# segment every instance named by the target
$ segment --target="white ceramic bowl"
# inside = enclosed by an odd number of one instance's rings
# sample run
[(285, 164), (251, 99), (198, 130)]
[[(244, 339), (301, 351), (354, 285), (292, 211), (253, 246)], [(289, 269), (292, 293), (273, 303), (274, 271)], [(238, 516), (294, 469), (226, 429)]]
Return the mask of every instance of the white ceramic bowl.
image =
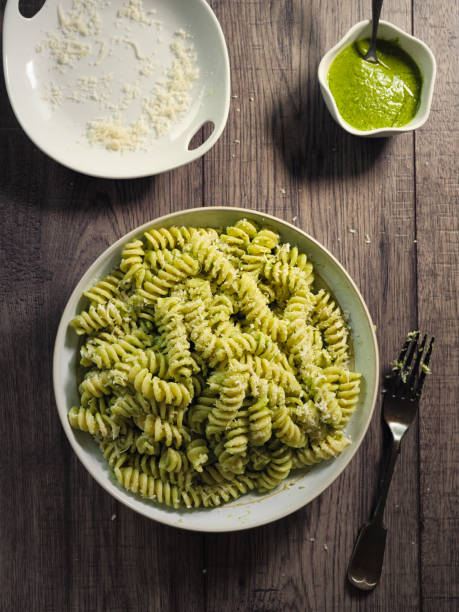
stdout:
[[(312, 500), (331, 484), (345, 468), (356, 452), (366, 432), (374, 410), (378, 384), (379, 363), (376, 338), (370, 314), (355, 284), (340, 263), (318, 242), (296, 227), (274, 217), (245, 209), (222, 207), (210, 207), (183, 211), (164, 216), (135, 229), (124, 236), (103, 252), (85, 273), (71, 295), (61, 318), (55, 343), (53, 371), (54, 389), (58, 412), (66, 434), (75, 452), (90, 474), (115, 498), (132, 509), (147, 517), (172, 526), (193, 530), (211, 532), (240, 530), (268, 523), (290, 514)], [(129, 240), (142, 235), (147, 228), (177, 225), (222, 227), (233, 223), (244, 217), (271, 227), (280, 234), (283, 241), (295, 245), (308, 255), (321, 279), (329, 286), (343, 310), (348, 313), (352, 337), (356, 370), (363, 374), (361, 392), (358, 407), (346, 430), (353, 442), (335, 459), (320, 463), (309, 471), (296, 471), (284, 485), (266, 495), (251, 494), (225, 506), (211, 509), (175, 510), (154, 503), (126, 491), (110, 476), (109, 467), (91, 436), (71, 428), (67, 418), (68, 409), (79, 403), (76, 375), (79, 339), (68, 323), (86, 304), (86, 300), (81, 298), (82, 292), (108, 273), (119, 263), (123, 246)]]
[[(157, 10), (158, 26), (142, 27), (137, 24), (127, 25), (128, 30), (116, 27), (116, 13), (122, 2), (110, 2), (100, 9), (104, 26), (99, 39), (111, 47), (114, 54), (105, 56), (99, 65), (95, 65), (99, 47), (91, 40), (81, 36), (78, 41), (91, 43), (91, 55), (60, 72), (46, 49), (37, 52), (49, 32), (57, 31), (57, 6), (61, 4), (65, 12), (71, 9), (73, 0), (48, 0), (36, 15), (29, 19), (22, 17), (18, 8), (18, 0), (7, 0), (3, 25), (3, 59), (6, 87), (13, 110), (21, 126), (33, 142), (50, 157), (72, 169), (89, 175), (107, 178), (134, 178), (161, 173), (191, 162), (204, 154), (216, 143), (226, 124), (230, 102), (230, 69), (227, 49), (223, 33), (215, 15), (205, 0), (143, 0), (144, 11)], [(109, 43), (114, 37), (132, 39), (144, 55), (153, 51), (157, 69), (151, 76), (140, 79), (143, 84), (140, 97), (132, 101), (125, 113), (127, 122), (137, 121), (140, 114), (141, 100), (159, 79), (164, 79), (164, 69), (173, 62), (169, 43), (180, 28), (192, 37), (200, 74), (190, 90), (191, 103), (185, 115), (172, 126), (168, 134), (153, 141), (148, 150), (119, 152), (107, 150), (101, 146), (90, 146), (86, 136), (86, 124), (100, 116), (112, 115), (113, 111), (102, 108), (93, 99), (77, 103), (63, 97), (61, 103), (55, 107), (47, 100), (49, 83), (54, 82), (61, 91), (79, 94), (76, 78), (101, 77), (107, 74), (114, 74), (113, 101), (122, 102), (121, 86), (139, 79), (139, 61), (133, 48), (127, 43)], [(213, 131), (199, 147), (189, 150), (189, 142), (206, 122), (214, 123)]]
[(397, 39), (400, 47), (410, 55), (419, 67), (423, 80), (420, 103), (417, 113), (409, 123), (402, 127), (392, 128), (382, 128), (365, 131), (356, 129), (343, 119), (328, 86), (328, 71), (335, 57), (347, 46), (356, 40), (371, 37), (371, 21), (362, 21), (353, 26), (341, 40), (330, 50), (324, 56), (319, 64), (318, 75), (321, 92), (327, 107), (332, 116), (341, 127), (353, 135), (365, 137), (385, 137), (414, 130), (422, 126), (429, 117), (436, 74), (436, 62), (433, 53), (425, 43), (386, 21), (380, 21), (378, 32), (378, 38), (389, 40)]

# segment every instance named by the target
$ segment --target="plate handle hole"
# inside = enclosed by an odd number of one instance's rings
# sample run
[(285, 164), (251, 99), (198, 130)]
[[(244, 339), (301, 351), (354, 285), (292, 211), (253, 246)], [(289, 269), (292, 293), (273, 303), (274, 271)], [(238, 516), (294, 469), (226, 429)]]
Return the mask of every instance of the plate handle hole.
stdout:
[(46, 2), (46, 0), (37, 0), (31, 3), (30, 0), (19, 0), (18, 5), (19, 11), (23, 18), (33, 18), (42, 8)]
[(194, 150), (198, 148), (207, 141), (212, 134), (215, 128), (215, 124), (211, 121), (207, 121), (199, 127), (190, 140), (188, 146), (188, 150)]

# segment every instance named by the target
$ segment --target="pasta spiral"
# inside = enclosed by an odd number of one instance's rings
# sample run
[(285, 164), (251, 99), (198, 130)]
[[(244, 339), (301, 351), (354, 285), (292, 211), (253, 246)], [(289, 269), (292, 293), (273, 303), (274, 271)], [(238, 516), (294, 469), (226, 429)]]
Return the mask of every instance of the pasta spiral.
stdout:
[(216, 400), (215, 405), (211, 410), (208, 417), (208, 423), (206, 429), (207, 436), (224, 431), (235, 417), (243, 402), (247, 385), (247, 377), (238, 372), (228, 374), (223, 385), (218, 399)]
[(320, 290), (315, 299), (315, 307), (313, 317), (313, 321), (317, 326), (319, 330), (323, 330), (324, 339), (328, 349), (336, 365), (346, 365), (349, 357), (347, 344), (348, 332), (344, 320), (340, 311), (328, 292)]
[(160, 416), (148, 415), (141, 415), (134, 418), (134, 423), (148, 435), (152, 436), (153, 441), (158, 442), (163, 441), (167, 448), (173, 444), (176, 448), (180, 447), (185, 439), (189, 439), (189, 435), (184, 428), (179, 428), (175, 425), (167, 421), (162, 420)]
[(293, 421), (289, 414), (286, 405), (278, 407), (279, 408), (274, 412), (272, 425), (277, 437), (287, 446), (299, 448), (304, 446), (306, 442), (306, 438), (304, 433), (300, 431), (300, 428)]
[(139, 454), (146, 455), (154, 455), (156, 456), (160, 454), (161, 448), (159, 442), (149, 435), (144, 432), (136, 437), (135, 442), (135, 446), (136, 450)]
[(350, 443), (348, 439), (343, 436), (341, 432), (333, 434), (329, 434), (325, 439), (313, 444), (309, 447), (301, 449), (296, 449), (294, 457), (294, 467), (300, 467), (314, 464), (323, 460), (327, 460), (342, 452), (346, 447)]
[(83, 292), (84, 296), (91, 300), (92, 305), (104, 304), (120, 296), (120, 285), (123, 278), (123, 273), (119, 270), (114, 270), (112, 273), (99, 282), (89, 290)]
[(172, 287), (190, 275), (193, 276), (198, 273), (199, 267), (198, 262), (188, 254), (184, 254), (174, 259), (172, 264), (166, 263), (163, 268), (158, 271), (156, 275), (152, 276), (151, 279), (145, 281), (142, 287), (138, 292), (140, 296), (144, 298), (149, 303), (154, 303), (158, 298), (167, 296)]
[(76, 429), (89, 432), (93, 435), (99, 435), (103, 437), (110, 437), (113, 439), (117, 438), (121, 431), (125, 431), (126, 428), (123, 422), (117, 422), (113, 417), (81, 407), (72, 407), (68, 414), (70, 425)]
[[(177, 485), (180, 489), (189, 487), (192, 483), (193, 479), (193, 475), (186, 461), (179, 466), (176, 458), (172, 457), (171, 463), (167, 457), (170, 451), (174, 454), (177, 452), (172, 449), (168, 449), (160, 458), (144, 455), (133, 455), (128, 460), (123, 462), (125, 466), (129, 465), (139, 470), (146, 475), (162, 481)], [(164, 469), (165, 465), (172, 469)], [(182, 456), (178, 451), (177, 455)]]
[(151, 374), (147, 368), (142, 368), (141, 364), (135, 364), (131, 369), (129, 373), (129, 379), (135, 390), (139, 392), (148, 399), (153, 399), (158, 402), (164, 402), (178, 406), (187, 406), (191, 401), (191, 394), (187, 387), (181, 383), (169, 382)]
[(167, 348), (168, 366), (168, 375), (178, 380), (182, 377), (190, 377), (192, 373), (198, 371), (198, 367), (191, 355), (189, 341), (179, 298), (159, 298), (156, 312), (156, 323), (159, 333), (164, 335)]
[(204, 434), (204, 429), (203, 425), (208, 418), (208, 416), (212, 408), (215, 404), (216, 398), (212, 395), (206, 395), (204, 394), (199, 396), (187, 412), (187, 419), (188, 425), (192, 431), (198, 434)]
[(309, 284), (313, 283), (313, 265), (308, 261), (307, 257), (304, 253), (300, 253), (297, 246), (292, 247), (286, 243), (277, 248), (276, 256), (278, 260), (284, 264), (298, 268), (306, 275)]
[(155, 251), (162, 249), (172, 249), (176, 247), (181, 248), (186, 244), (189, 243), (193, 235), (201, 231), (191, 227), (190, 228), (181, 226), (183, 227), (177, 227), (153, 229), (147, 230), (144, 235), (148, 245)]
[(218, 285), (231, 285), (237, 275), (235, 268), (219, 250), (213, 245), (209, 236), (203, 236), (195, 235), (191, 243), (193, 255), (197, 258), (203, 269), (210, 277), (216, 281)]
[(209, 451), (205, 440), (201, 439), (195, 439), (187, 445), (186, 452), (188, 459), (192, 465), (194, 469), (198, 472), (202, 472), (203, 466), (207, 463), (209, 456)]
[(123, 303), (119, 300), (113, 300), (105, 304), (99, 304), (96, 306), (90, 306), (89, 311), (84, 311), (75, 317), (70, 323), (74, 328), (78, 335), (88, 334), (107, 327), (112, 328), (116, 325), (122, 325), (125, 314), (125, 308)]
[(250, 221), (244, 220), (240, 220), (233, 226), (227, 227), (225, 233), (220, 236), (221, 250), (227, 254), (239, 258), (243, 256), (247, 250), (251, 240), (257, 235), (257, 229)]
[(257, 478), (257, 486), (260, 492), (265, 492), (274, 488), (283, 480), (287, 477), (292, 467), (292, 450), (285, 446), (277, 447), (271, 453), (271, 461), (267, 466), (260, 474)]
[(249, 415), (249, 424), (250, 440), (253, 446), (262, 446), (271, 439), (272, 427), (272, 415), (271, 411), (268, 407), (268, 397), (261, 397), (248, 408)]
[(142, 241), (140, 240), (134, 240), (126, 244), (121, 256), (120, 270), (124, 272), (124, 280), (129, 281), (132, 277), (136, 277), (140, 272), (144, 272), (143, 261), (145, 253)]
[(227, 429), (225, 437), (225, 450), (229, 453), (233, 455), (239, 454), (244, 455), (247, 451), (249, 440), (248, 441), (249, 425), (249, 418), (247, 410), (239, 410), (235, 419), (232, 420), (229, 429)]
[(160, 460), (159, 464), (159, 468), (170, 472), (178, 473), (187, 469), (189, 465), (187, 457), (181, 452), (172, 448), (168, 448), (163, 450)]
[(129, 466), (127, 467), (115, 467), (115, 475), (119, 483), (128, 490), (134, 493), (138, 493), (142, 496), (176, 508), (180, 507), (181, 496), (179, 487), (167, 481), (155, 478), (135, 468)]
[(270, 310), (263, 295), (258, 287), (254, 278), (246, 273), (242, 273), (239, 285), (239, 291), (238, 296), (241, 301), (241, 307), (245, 312), (247, 319), (250, 323), (255, 322), (260, 326), (260, 330), (268, 335), (275, 341), (284, 342), (287, 338), (287, 326), (286, 322), (276, 317)]

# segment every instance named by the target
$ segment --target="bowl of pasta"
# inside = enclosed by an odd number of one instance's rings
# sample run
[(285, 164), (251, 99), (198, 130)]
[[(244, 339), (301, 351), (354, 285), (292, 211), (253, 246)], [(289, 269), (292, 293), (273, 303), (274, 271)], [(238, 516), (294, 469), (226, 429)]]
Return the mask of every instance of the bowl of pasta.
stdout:
[(297, 227), (274, 217), (246, 209), (211, 207), (173, 213), (138, 227), (110, 246), (88, 269), (75, 288), (63, 312), (55, 341), (53, 373), (57, 411), (71, 446), (90, 474), (115, 498), (140, 514), (169, 525), (197, 531), (233, 531), (258, 526), (288, 515), (311, 501), (332, 483), (346, 467), (362, 442), (374, 411), (378, 382), (379, 362), (374, 326), (364, 301), (348, 273), (324, 247)]

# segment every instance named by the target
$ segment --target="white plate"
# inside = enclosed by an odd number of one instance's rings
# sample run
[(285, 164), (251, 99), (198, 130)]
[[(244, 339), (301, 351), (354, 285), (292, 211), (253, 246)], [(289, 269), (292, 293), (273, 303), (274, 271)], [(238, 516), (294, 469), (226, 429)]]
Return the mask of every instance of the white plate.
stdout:
[[(74, 68), (65, 67), (62, 74), (57, 68), (47, 49), (37, 52), (49, 31), (56, 31), (58, 22), (57, 7), (60, 3), (66, 12), (70, 10), (73, 0), (48, 0), (41, 10), (31, 19), (22, 17), (18, 9), (18, 0), (8, 0), (4, 15), (3, 50), (5, 80), (9, 97), (18, 121), (34, 143), (48, 155), (68, 167), (86, 174), (107, 178), (133, 178), (160, 173), (193, 161), (210, 149), (221, 135), (227, 120), (230, 100), (230, 75), (228, 54), (222, 30), (214, 14), (205, 0), (142, 0), (145, 11), (155, 9), (162, 26), (149, 26), (131, 25), (131, 32), (115, 27), (116, 13), (123, 2), (113, 1), (99, 11), (103, 18), (104, 28), (99, 38), (108, 42), (112, 36), (131, 38), (137, 42), (140, 50), (155, 51), (159, 72), (143, 82), (153, 83), (163, 77), (160, 71), (170, 65), (171, 55), (168, 42), (180, 28), (190, 35), (196, 52), (200, 76), (193, 84), (190, 93), (192, 102), (187, 113), (174, 125), (168, 134), (155, 140), (150, 150), (120, 153), (89, 145), (86, 135), (86, 123), (110, 112), (101, 110), (96, 102), (77, 103), (66, 100), (56, 108), (47, 100), (49, 83), (53, 82), (67, 91), (71, 90), (78, 76), (97, 76), (113, 73), (117, 85), (133, 81), (132, 74), (138, 74), (139, 66), (133, 49), (127, 44), (115, 44), (113, 55), (105, 57), (98, 66), (90, 65), (97, 61), (97, 48), (93, 43), (91, 56), (76, 63)], [(188, 146), (193, 136), (205, 122), (212, 122), (215, 127), (208, 139), (196, 149), (189, 150)], [(128, 112), (127, 121), (137, 120), (140, 111), (133, 102)], [(83, 43), (86, 37), (79, 37)]]
[[(54, 388), (58, 412), (67, 437), (80, 460), (97, 482), (119, 501), (142, 515), (172, 526), (193, 530), (211, 532), (240, 530), (272, 522), (293, 512), (308, 503), (328, 487), (345, 468), (357, 450), (367, 430), (374, 410), (378, 384), (379, 362), (376, 338), (370, 314), (355, 284), (339, 262), (318, 242), (297, 228), (272, 216), (244, 209), (221, 207), (211, 207), (178, 212), (159, 218), (131, 231), (108, 248), (90, 267), (75, 288), (65, 308), (59, 326), (55, 343), (53, 368)], [(69, 321), (86, 306), (86, 300), (81, 298), (83, 292), (118, 265), (124, 244), (136, 236), (140, 237), (147, 228), (179, 225), (221, 227), (231, 224), (244, 217), (271, 227), (281, 235), (282, 241), (291, 243), (307, 254), (319, 276), (331, 289), (342, 309), (348, 313), (354, 351), (355, 369), (363, 374), (358, 407), (346, 430), (353, 442), (337, 458), (320, 463), (307, 472), (294, 472), (284, 485), (266, 495), (249, 494), (232, 503), (212, 509), (175, 510), (143, 499), (122, 489), (110, 475), (109, 467), (97, 446), (89, 434), (71, 429), (66, 415), (71, 407), (79, 404), (76, 375), (79, 340), (73, 329), (68, 328)]]

